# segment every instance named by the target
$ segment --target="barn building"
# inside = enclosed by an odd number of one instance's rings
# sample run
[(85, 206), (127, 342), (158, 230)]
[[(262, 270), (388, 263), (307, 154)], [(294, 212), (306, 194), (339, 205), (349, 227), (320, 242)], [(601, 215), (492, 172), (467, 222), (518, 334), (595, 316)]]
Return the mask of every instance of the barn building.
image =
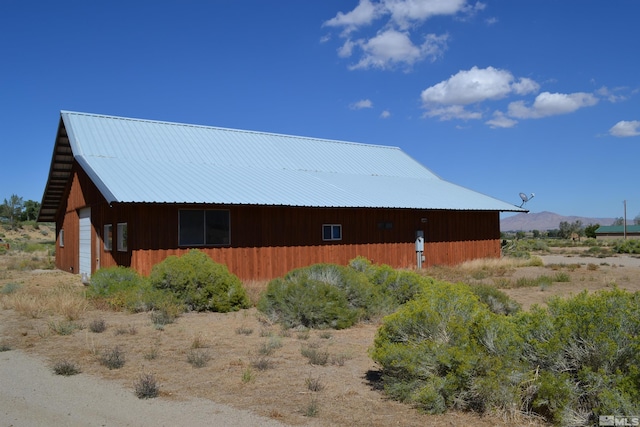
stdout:
[(614, 240), (626, 238), (629, 239), (640, 239), (640, 225), (635, 224), (633, 225), (621, 225), (601, 226), (595, 230), (596, 239), (609, 240)]
[[(131, 267), (145, 275), (166, 256), (183, 254), (195, 247), (207, 253), (215, 262), (223, 263), (241, 279), (268, 279), (280, 276), (293, 269), (319, 262), (345, 264), (357, 255), (398, 268), (414, 268), (420, 265), (452, 265), (471, 259), (500, 256), (499, 212), (525, 212), (521, 208), (443, 180), (398, 148), (296, 136), (62, 111), (38, 221), (56, 223), (56, 267), (88, 277), (99, 268), (118, 265)], [(423, 257), (416, 254), (417, 236), (424, 240)]]

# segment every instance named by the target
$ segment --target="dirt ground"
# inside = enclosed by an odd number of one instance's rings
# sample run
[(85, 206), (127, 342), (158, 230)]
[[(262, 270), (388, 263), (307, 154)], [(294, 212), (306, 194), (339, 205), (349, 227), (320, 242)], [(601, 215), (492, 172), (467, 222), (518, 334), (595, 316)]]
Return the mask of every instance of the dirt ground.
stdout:
[[(30, 309), (26, 296), (51, 295), (52, 289), (84, 289), (78, 277), (65, 272), (45, 270), (24, 271), (7, 269), (9, 254), (0, 256), (0, 290), (8, 283), (20, 284), (20, 290), (10, 295), (0, 295), (0, 346), (36, 357), (49, 369), (59, 361), (71, 361), (82, 370), (81, 376), (113, 381), (130, 391), (130, 399), (135, 400), (134, 384), (142, 373), (152, 374), (159, 383), (160, 397), (146, 402), (188, 402), (195, 398), (199, 401), (228, 405), (286, 425), (322, 426), (464, 426), (497, 426), (536, 425), (534, 421), (502, 414), (483, 416), (471, 413), (453, 412), (438, 416), (421, 414), (410, 406), (387, 399), (380, 389), (379, 368), (367, 355), (379, 324), (364, 324), (342, 331), (293, 330), (283, 331), (279, 326), (266, 323), (254, 308), (228, 314), (208, 313), (190, 313), (180, 316), (176, 322), (159, 329), (152, 324), (149, 313), (132, 314), (98, 309), (88, 304), (79, 310), (72, 321), (78, 328), (68, 335), (60, 335), (54, 331), (66, 319), (53, 307)], [(527, 309), (533, 304), (543, 304), (549, 296), (575, 294), (583, 290), (594, 291), (615, 286), (633, 291), (640, 291), (640, 259), (628, 257), (588, 258), (577, 255), (544, 255), (545, 266), (516, 268), (500, 272), (501, 276), (514, 280), (518, 277), (534, 277), (562, 271), (570, 275), (570, 281), (547, 286), (506, 289), (507, 293)], [(120, 369), (109, 369), (100, 363), (100, 356), (117, 347), (124, 353), (126, 362)], [(314, 349), (329, 355), (326, 365), (311, 365), (301, 349)], [(197, 368), (187, 362), (196, 353), (209, 359), (205, 366)], [(90, 332), (88, 325), (95, 320), (105, 321), (106, 331), (99, 333)], [(24, 296), (21, 305), (14, 300), (19, 293)], [(482, 281), (490, 281), (492, 277), (483, 277)], [(56, 391), (64, 397), (64, 389)], [(58, 305), (68, 304), (63, 299)]]

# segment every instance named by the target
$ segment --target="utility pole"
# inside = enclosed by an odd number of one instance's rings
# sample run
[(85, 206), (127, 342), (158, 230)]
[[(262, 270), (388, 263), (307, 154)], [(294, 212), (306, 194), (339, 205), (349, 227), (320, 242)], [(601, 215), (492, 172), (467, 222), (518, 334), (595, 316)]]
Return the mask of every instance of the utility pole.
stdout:
[(627, 232), (627, 217), (626, 204), (626, 200), (623, 201), (624, 209), (623, 230), (623, 235), (625, 240), (626, 240)]

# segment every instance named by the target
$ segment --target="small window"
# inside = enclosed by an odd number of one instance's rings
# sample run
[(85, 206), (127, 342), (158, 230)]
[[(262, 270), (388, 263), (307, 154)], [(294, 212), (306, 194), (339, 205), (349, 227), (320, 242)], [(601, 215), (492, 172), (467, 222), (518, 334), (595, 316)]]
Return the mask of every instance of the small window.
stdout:
[(125, 252), (128, 250), (128, 238), (127, 223), (117, 223), (117, 247), (118, 251)]
[(179, 246), (203, 246), (226, 245), (230, 245), (230, 218), (228, 210), (179, 210)]
[(111, 251), (112, 249), (112, 242), (113, 238), (112, 233), (112, 224), (107, 224), (105, 225), (104, 226), (104, 233), (103, 237), (104, 245), (104, 250), (107, 251)]
[(64, 247), (64, 229), (61, 229), (59, 232), (59, 245), (60, 247)]
[(341, 228), (343, 227), (339, 224), (324, 224), (323, 227), (323, 240), (325, 241), (342, 240), (342, 233)]

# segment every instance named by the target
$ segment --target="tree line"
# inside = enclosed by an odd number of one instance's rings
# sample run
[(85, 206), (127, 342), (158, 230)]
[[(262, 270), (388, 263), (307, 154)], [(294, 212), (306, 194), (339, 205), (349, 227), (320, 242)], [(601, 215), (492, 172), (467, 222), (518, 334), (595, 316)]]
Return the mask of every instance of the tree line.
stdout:
[(13, 193), (9, 199), (5, 198), (0, 208), (0, 220), (8, 224), (13, 227), (24, 221), (36, 221), (38, 217), (41, 205), (40, 202), (30, 200), (24, 201), (23, 198)]

